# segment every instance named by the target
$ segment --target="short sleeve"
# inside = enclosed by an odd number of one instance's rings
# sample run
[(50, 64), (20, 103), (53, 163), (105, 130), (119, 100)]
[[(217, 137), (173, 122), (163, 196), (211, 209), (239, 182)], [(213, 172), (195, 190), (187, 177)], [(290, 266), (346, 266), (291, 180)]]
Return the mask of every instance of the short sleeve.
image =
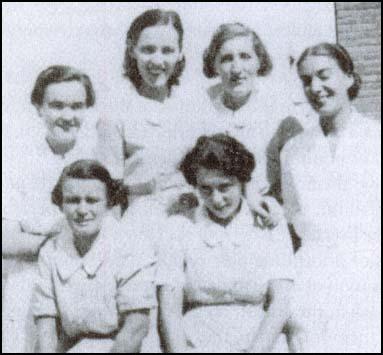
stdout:
[(184, 270), (185, 260), (184, 250), (182, 240), (183, 235), (188, 235), (187, 231), (187, 227), (190, 223), (185, 217), (172, 217), (167, 220), (166, 226), (162, 227), (159, 245), (158, 260), (158, 266), (156, 280), (157, 286), (164, 286), (166, 285), (176, 287), (183, 287), (185, 280)]
[(119, 267), (117, 275), (117, 305), (119, 313), (141, 309), (150, 309), (157, 306), (155, 283), (155, 276), (156, 260), (151, 245), (142, 238), (136, 246), (132, 245), (135, 250), (129, 255), (121, 255), (118, 263)]
[(283, 203), (286, 218), (289, 223), (293, 223), (296, 215), (300, 212), (300, 206), (298, 196), (298, 192), (296, 188), (296, 184), (294, 179), (293, 174), (291, 163), (291, 155), (290, 151), (292, 145), (288, 144), (285, 149), (283, 149), (281, 157), (281, 187)]
[(52, 260), (54, 252), (54, 241), (50, 239), (41, 250), (38, 261), (39, 274), (36, 282), (32, 302), (32, 311), (35, 318), (42, 317), (57, 317), (58, 313), (53, 282), (52, 276), (53, 274), (53, 265)]
[(295, 265), (292, 242), (286, 223), (281, 221), (278, 226), (274, 228), (271, 232), (269, 243), (269, 254), (267, 269), (265, 267), (264, 273), (269, 281), (278, 279), (293, 280), (295, 279)]

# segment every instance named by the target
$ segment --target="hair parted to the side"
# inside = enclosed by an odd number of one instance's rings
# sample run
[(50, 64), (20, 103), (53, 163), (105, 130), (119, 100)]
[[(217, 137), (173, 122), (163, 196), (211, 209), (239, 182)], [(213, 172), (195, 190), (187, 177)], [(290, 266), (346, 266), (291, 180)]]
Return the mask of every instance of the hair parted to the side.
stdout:
[(339, 44), (335, 44), (324, 42), (308, 48), (302, 53), (297, 63), (298, 73), (302, 65), (308, 56), (326, 56), (331, 58), (335, 60), (340, 68), (345, 74), (354, 77), (354, 83), (348, 90), (348, 97), (352, 100), (357, 97), (362, 83), (361, 77), (355, 71), (354, 64), (352, 60), (350, 55), (344, 47)]
[[(140, 88), (142, 82), (142, 78), (139, 72), (136, 60), (132, 54), (134, 48), (138, 41), (142, 31), (146, 28), (158, 25), (166, 25), (170, 24), (174, 27), (178, 34), (178, 43), (180, 50), (182, 50), (183, 42), (183, 36), (184, 32), (181, 20), (178, 14), (174, 11), (167, 11), (159, 9), (152, 9), (144, 12), (133, 21), (128, 31), (126, 39), (126, 47), (123, 67), (124, 71), (124, 76), (128, 78), (137, 90)], [(169, 79), (167, 84), (169, 89), (174, 85), (179, 85), (179, 80), (185, 68), (185, 56), (181, 60), (176, 63), (173, 73)]]
[(107, 169), (102, 164), (95, 160), (78, 160), (67, 166), (63, 170), (52, 192), (51, 198), (53, 203), (54, 204), (61, 208), (63, 204), (63, 185), (66, 180), (71, 178), (76, 179), (93, 179), (98, 180), (105, 184), (107, 193), (107, 205), (110, 207), (120, 204), (127, 198), (127, 192), (119, 181), (113, 179)]
[(227, 176), (234, 176), (238, 178), (239, 182), (246, 183), (250, 181), (252, 173), (255, 167), (255, 159), (252, 153), (247, 150), (245, 146), (234, 138), (226, 134), (216, 134), (211, 136), (202, 136), (197, 140), (196, 144), (190, 152), (188, 152), (181, 163), (179, 168), (188, 183), (193, 186), (197, 186), (197, 174), (200, 167), (222, 171)]
[(70, 66), (64, 65), (54, 65), (49, 67), (40, 73), (37, 78), (31, 95), (31, 102), (34, 106), (39, 107), (43, 104), (44, 96), (46, 88), (49, 84), (73, 81), (78, 81), (83, 85), (86, 92), (86, 106), (89, 107), (93, 106), (95, 102), (95, 95), (94, 91), (93, 86), (90, 79), (87, 75), (80, 71)]

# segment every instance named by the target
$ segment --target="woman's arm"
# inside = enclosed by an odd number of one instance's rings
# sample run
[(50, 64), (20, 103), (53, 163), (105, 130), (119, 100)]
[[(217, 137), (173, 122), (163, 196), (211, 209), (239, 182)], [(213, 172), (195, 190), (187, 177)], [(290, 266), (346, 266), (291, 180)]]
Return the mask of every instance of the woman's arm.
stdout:
[(162, 347), (164, 352), (177, 353), (182, 353), (187, 351), (186, 340), (182, 323), (183, 313), (182, 315), (183, 303), (183, 292), (182, 288), (165, 285), (160, 287), (159, 292), (159, 331)]
[(149, 310), (138, 310), (125, 313), (122, 327), (117, 335), (113, 346), (111, 350), (112, 353), (139, 353), (141, 349), (142, 342), (148, 333), (149, 329)]
[(271, 351), (277, 339), (290, 316), (290, 299), (293, 286), (293, 282), (288, 280), (275, 280), (270, 282), (268, 291), (270, 299), (270, 303), (265, 315), (250, 347), (249, 352), (254, 353), (266, 353)]
[(37, 255), (39, 249), (41, 245), (45, 240), (48, 236), (41, 235), (37, 235), (25, 232), (22, 231), (21, 227), (19, 222), (5, 219), (2, 219), (2, 256), (32, 256)]
[(56, 325), (57, 319), (53, 317), (43, 317), (36, 320), (38, 336), (38, 341), (39, 349), (38, 349), (40, 353), (56, 353), (58, 349), (57, 350), (58, 344), (58, 338)]

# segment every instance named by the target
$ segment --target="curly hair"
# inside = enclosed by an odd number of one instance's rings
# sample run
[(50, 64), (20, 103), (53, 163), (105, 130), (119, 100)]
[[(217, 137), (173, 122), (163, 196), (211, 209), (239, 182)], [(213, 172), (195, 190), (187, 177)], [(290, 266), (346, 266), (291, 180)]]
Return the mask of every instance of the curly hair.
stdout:
[(354, 65), (350, 55), (344, 47), (338, 44), (324, 42), (308, 48), (302, 53), (297, 63), (298, 72), (300, 72), (301, 67), (303, 63), (308, 56), (326, 56), (331, 58), (335, 60), (340, 68), (345, 74), (353, 77), (354, 81), (353, 85), (348, 89), (348, 96), (351, 101), (356, 98), (359, 92), (362, 82), (361, 78), (358, 73), (355, 72)]
[(107, 205), (110, 207), (123, 203), (127, 197), (127, 192), (123, 187), (120, 181), (113, 179), (106, 168), (96, 160), (78, 160), (67, 166), (63, 170), (61, 175), (52, 192), (51, 197), (52, 203), (62, 208), (63, 202), (63, 185), (65, 181), (70, 178), (79, 179), (93, 179), (98, 180), (105, 184), (107, 193)]
[(216, 134), (211, 136), (201, 136), (197, 141), (193, 149), (187, 153), (180, 165), (179, 169), (183, 174), (187, 182), (193, 186), (197, 186), (197, 177), (198, 170), (200, 167), (222, 171), (227, 176), (234, 176), (238, 178), (239, 182), (246, 183), (250, 181), (252, 173), (255, 167), (255, 159), (253, 154), (247, 150), (245, 146), (234, 138), (226, 134)]
[[(124, 76), (128, 78), (137, 89), (139, 89), (142, 83), (142, 78), (139, 72), (136, 59), (132, 55), (134, 46), (136, 45), (142, 32), (145, 28), (160, 25), (168, 25), (170, 22), (178, 33), (178, 44), (180, 49), (182, 49), (183, 41), (183, 28), (181, 20), (178, 14), (173, 11), (166, 11), (159, 9), (154, 9), (146, 11), (136, 18), (131, 25), (128, 31), (126, 39), (126, 47), (123, 67), (124, 71)], [(183, 72), (185, 67), (185, 57), (184, 57), (176, 63), (174, 70), (167, 84), (170, 90), (173, 85), (179, 85), (179, 79)]]
[(272, 71), (272, 61), (263, 43), (255, 31), (240, 23), (221, 24), (214, 34), (208, 48), (204, 51), (203, 60), (203, 72), (207, 78), (213, 78), (218, 76), (215, 66), (216, 58), (223, 44), (227, 41), (236, 37), (243, 36), (252, 36), (254, 50), (260, 62), (260, 67), (257, 72), (258, 76), (266, 76)]
[(64, 65), (55, 65), (49, 67), (40, 73), (38, 76), (31, 94), (31, 102), (34, 106), (39, 107), (43, 104), (44, 95), (47, 86), (52, 83), (57, 83), (73, 81), (78, 81), (83, 85), (86, 92), (86, 106), (89, 107), (93, 106), (95, 102), (95, 95), (94, 91), (93, 86), (90, 79), (87, 75), (76, 69), (70, 66)]

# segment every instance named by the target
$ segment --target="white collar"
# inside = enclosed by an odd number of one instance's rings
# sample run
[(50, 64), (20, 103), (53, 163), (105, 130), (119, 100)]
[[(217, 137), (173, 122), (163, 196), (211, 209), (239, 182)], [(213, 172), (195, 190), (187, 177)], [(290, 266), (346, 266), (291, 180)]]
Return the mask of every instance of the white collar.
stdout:
[(224, 227), (212, 221), (208, 215), (206, 208), (202, 205), (198, 207), (195, 216), (195, 222), (201, 229), (202, 227), (204, 231), (199, 234), (204, 243), (210, 247), (214, 247), (229, 243), (229, 244), (237, 247), (242, 245), (248, 241), (250, 236), (251, 231), (255, 232), (256, 225), (253, 215), (244, 198), (241, 205), (241, 209), (238, 213), (228, 225)]
[(109, 257), (113, 251), (113, 246), (111, 242), (112, 235), (111, 230), (117, 222), (111, 217), (106, 217), (104, 221), (99, 235), (89, 251), (83, 258), (70, 256), (70, 248), (74, 248), (72, 240), (72, 232), (66, 222), (63, 229), (63, 230), (56, 238), (56, 266), (59, 274), (62, 280), (65, 281), (69, 280), (79, 269), (83, 268), (86, 273), (90, 278), (94, 277), (102, 264)]

